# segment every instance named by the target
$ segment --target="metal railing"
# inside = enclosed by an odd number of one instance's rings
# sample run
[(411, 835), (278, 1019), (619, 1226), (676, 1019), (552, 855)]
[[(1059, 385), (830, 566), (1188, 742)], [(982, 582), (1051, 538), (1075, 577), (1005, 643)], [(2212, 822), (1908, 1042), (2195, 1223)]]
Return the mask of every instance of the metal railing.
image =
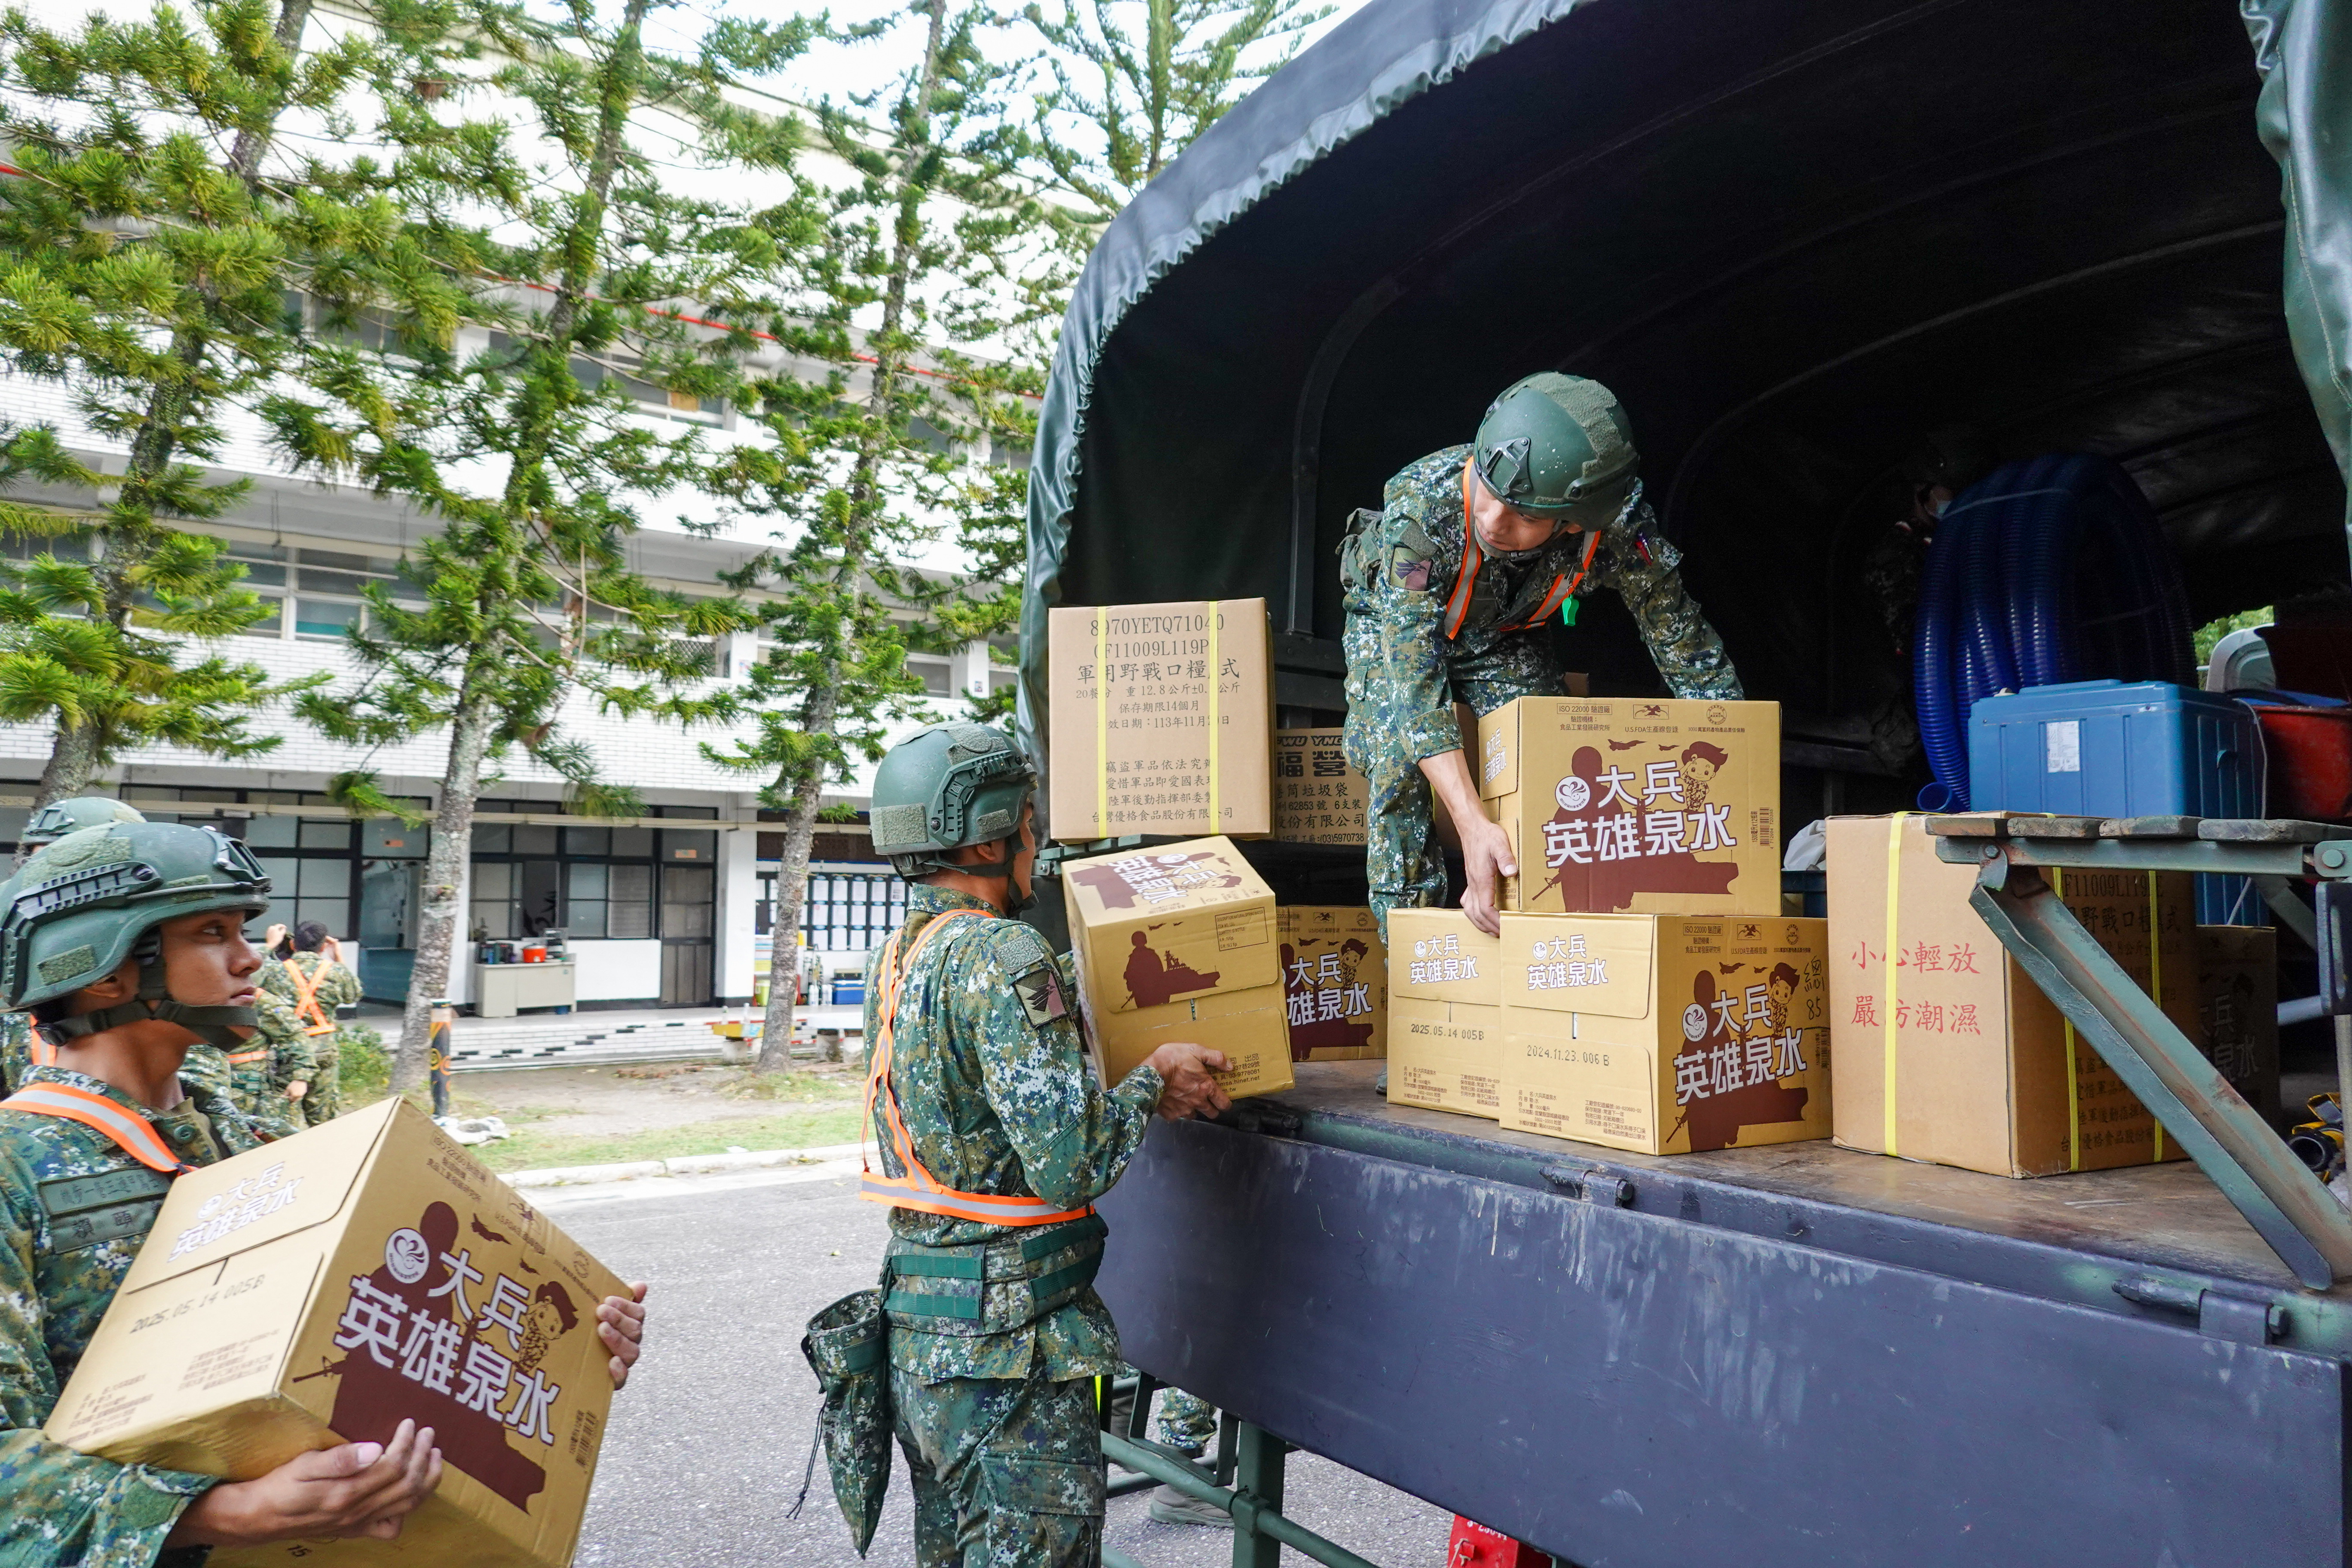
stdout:
[[(1214, 1459), (1207, 1466), (1172, 1447), (1144, 1439), (1152, 1395), (1162, 1384), (1147, 1375), (1114, 1384), (1114, 1393), (1134, 1392), (1126, 1436), (1111, 1431), (1110, 1401), (1105, 1401), (1102, 1447), (1106, 1458), (1138, 1474), (1110, 1481), (1107, 1489), (1114, 1498), (1166, 1483), (1192, 1499), (1223, 1510), (1234, 1519), (1233, 1568), (1278, 1568), (1281, 1548), (1286, 1545), (1328, 1568), (1378, 1568), (1367, 1560), (1311, 1531), (1282, 1514), (1285, 1459), (1291, 1448), (1280, 1437), (1222, 1412)], [(1103, 1568), (1145, 1568), (1135, 1558), (1105, 1544), (1102, 1554)]]

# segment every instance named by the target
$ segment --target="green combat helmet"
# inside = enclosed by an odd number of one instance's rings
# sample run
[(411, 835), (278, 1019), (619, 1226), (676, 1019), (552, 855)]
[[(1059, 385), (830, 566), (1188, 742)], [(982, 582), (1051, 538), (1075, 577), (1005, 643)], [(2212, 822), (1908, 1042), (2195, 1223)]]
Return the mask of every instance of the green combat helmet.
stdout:
[(256, 1028), (259, 1017), (252, 1007), (189, 1005), (168, 996), (158, 926), (176, 917), (224, 909), (257, 916), (268, 909), (268, 879), (244, 845), (208, 827), (141, 822), (88, 827), (68, 833), (34, 854), (0, 889), (0, 1009), (36, 1010), (107, 975), (131, 957), (140, 963), (137, 998), (95, 1014), (42, 1021), (41, 1027), (53, 1040), (66, 1041), (150, 1018), (178, 1023), (209, 1043), (227, 1049), (243, 1042), (236, 1030)]
[(1625, 416), (1613, 394), (1595, 381), (1547, 371), (1517, 381), (1490, 405), (1476, 433), (1475, 466), (1486, 489), (1515, 510), (1530, 515), (1573, 521), (1596, 530), (1613, 521), (1624, 504), (1637, 473), (1638, 459)]
[(950, 849), (1009, 840), (1019, 833), (1023, 808), (1035, 789), (1035, 773), (1024, 754), (1002, 732), (978, 724), (950, 723), (926, 728), (890, 750), (876, 773), (870, 815), (874, 850), (890, 859), (898, 875), (910, 879), (933, 871), (956, 870), (984, 876), (1011, 877), (1013, 854), (1010, 844), (998, 860), (957, 866), (940, 858)]
[(85, 828), (117, 823), (140, 824), (147, 820), (136, 809), (115, 798), (101, 796), (79, 796), (54, 801), (35, 813), (19, 836), (19, 845), (29, 848), (44, 847), (73, 832)]

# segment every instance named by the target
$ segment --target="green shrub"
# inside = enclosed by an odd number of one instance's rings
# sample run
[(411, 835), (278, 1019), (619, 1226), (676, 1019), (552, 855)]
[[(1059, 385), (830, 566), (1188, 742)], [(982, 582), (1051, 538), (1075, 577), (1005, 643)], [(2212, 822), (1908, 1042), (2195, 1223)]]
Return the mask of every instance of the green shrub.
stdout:
[(392, 1066), (391, 1056), (379, 1031), (356, 1023), (340, 1026), (337, 1036), (340, 1057), (339, 1082), (343, 1109), (347, 1111), (375, 1102), (388, 1094)]

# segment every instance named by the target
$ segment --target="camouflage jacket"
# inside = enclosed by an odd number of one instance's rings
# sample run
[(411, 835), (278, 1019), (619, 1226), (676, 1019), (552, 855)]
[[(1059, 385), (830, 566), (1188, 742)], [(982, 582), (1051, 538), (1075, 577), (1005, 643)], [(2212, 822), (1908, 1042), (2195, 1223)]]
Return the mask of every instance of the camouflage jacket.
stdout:
[[(1516, 563), (1487, 557), (1480, 567), (1458, 637), (1445, 637), (1446, 609), (1465, 554), (1463, 475), (1470, 446), (1442, 449), (1407, 467), (1387, 482), (1382, 512), (1351, 536), (1342, 554), (1347, 614), (1379, 622), (1380, 669), (1350, 672), (1351, 700), (1359, 684), (1415, 761), (1461, 748), (1448, 666), (1482, 658), (1520, 632), (1561, 574), (1574, 582), (1588, 540), (1582, 532), (1562, 532), (1532, 560)], [(1621, 511), (1603, 531), (1577, 598), (1608, 586), (1625, 602), (1662, 676), (1677, 697), (1735, 700), (1742, 695), (1738, 678), (1718, 637), (1682, 584), (1678, 552), (1661, 534), (1638, 482)]]
[[(924, 949), (903, 979), (895, 1021), (891, 1079), (918, 1160), (944, 1186), (963, 1192), (1037, 1196), (1065, 1210), (1092, 1203), (1114, 1184), (1142, 1142), (1163, 1084), (1156, 1069), (1140, 1066), (1106, 1092), (1089, 1064), (1075, 1016), (1075, 980), (1033, 926), (998, 917), (978, 899), (919, 884), (911, 887), (901, 945), (909, 945), (930, 917), (955, 908), (987, 910), (988, 920), (958, 920)], [(950, 1377), (1018, 1378), (1028, 1375), (1034, 1354), (1051, 1381), (1114, 1373), (1119, 1364), (1116, 1331), (1106, 1307), (1090, 1288), (1077, 1300), (1024, 1327), (992, 1335), (950, 1335), (891, 1329), (891, 1363), (929, 1381)], [(1017, 1255), (1024, 1229), (894, 1207), (890, 1226), (900, 1240), (931, 1247), (999, 1241)], [(882, 1106), (877, 1103), (873, 1128), (885, 1173), (901, 1175)], [(869, 964), (866, 1021), (867, 1041), (877, 1040), (878, 950)]]
[(300, 991), (289, 969), (299, 968), (305, 975), (318, 974), (315, 994), (327, 1024), (333, 1024), (336, 1008), (358, 1004), (362, 998), (361, 981), (349, 968), (319, 952), (297, 952), (284, 961), (272, 959), (266, 962), (258, 978), (259, 986), (299, 1011)]
[[(148, 1568), (188, 1502), (214, 1484), (214, 1479), (144, 1466), (124, 1466), (52, 1445), (40, 1431), (144, 1238), (160, 1204), (163, 1181), (91, 1128), (52, 1117), (0, 1110), (0, 1563), (79, 1563), (84, 1568)], [(98, 1079), (57, 1068), (34, 1068), (27, 1081), (61, 1083), (101, 1095), (151, 1121), (187, 1163), (202, 1166), (266, 1142), (259, 1130), (219, 1095), (182, 1079), (189, 1097), (166, 1113), (151, 1111)], [(166, 1563), (202, 1561), (201, 1550), (167, 1554)]]

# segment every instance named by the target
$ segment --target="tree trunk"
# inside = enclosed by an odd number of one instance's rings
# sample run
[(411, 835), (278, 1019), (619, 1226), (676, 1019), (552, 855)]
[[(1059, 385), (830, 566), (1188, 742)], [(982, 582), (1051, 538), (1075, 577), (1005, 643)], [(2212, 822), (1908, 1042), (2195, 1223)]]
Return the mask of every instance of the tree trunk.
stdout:
[(422, 895), (416, 950), (391, 1081), (395, 1094), (420, 1084), (427, 1070), (433, 1005), (446, 995), (451, 968), (466, 911), (461, 902), (481, 769), (496, 721), (488, 702), (469, 687), (461, 692), (452, 724), (450, 747), (433, 821)]
[[(860, 595), (876, 511), (884, 504), (879, 492), (880, 467), (887, 443), (892, 395), (906, 360), (902, 334), (908, 296), (922, 245), (921, 206), (929, 184), (914, 172), (931, 166), (929, 113), (940, 84), (946, 0), (928, 0), (926, 55), (916, 95), (897, 145), (898, 186), (891, 256), (867, 406), (869, 425), (860, 445), (848, 484), (849, 519), (843, 558), (833, 574), (835, 595)], [(821, 800), (823, 774), (821, 767), (803, 779), (781, 773), (772, 789), (791, 792), (785, 814), (785, 855), (777, 878), (776, 915), (772, 915), (771, 984), (757, 1071), (782, 1071), (790, 1062), (791, 988), (777, 985), (779, 954), (797, 958), (796, 940), (804, 896), (807, 864)], [(831, 734), (847, 677), (840, 662), (833, 659), (812, 685), (803, 710), (806, 733)], [(788, 908), (792, 913), (789, 930), (779, 915)]]
[[(805, 885), (823, 783), (822, 768), (795, 782), (786, 816), (783, 850), (776, 880), (777, 896), (771, 911), (771, 959), (770, 985), (755, 1071), (780, 1072), (789, 1068), (798, 966), (798, 939), (804, 905)], [(814, 691), (803, 708), (803, 729), (815, 734), (833, 722), (838, 683)]]

